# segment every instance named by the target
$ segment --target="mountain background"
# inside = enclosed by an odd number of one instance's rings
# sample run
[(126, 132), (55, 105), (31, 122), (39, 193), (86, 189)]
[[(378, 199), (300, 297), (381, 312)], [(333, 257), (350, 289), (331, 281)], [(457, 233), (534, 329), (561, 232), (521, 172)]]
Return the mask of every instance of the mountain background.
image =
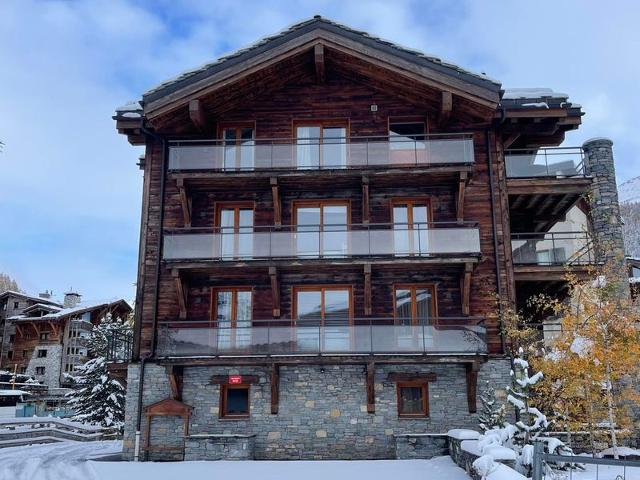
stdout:
[(623, 230), (626, 254), (631, 257), (640, 258), (640, 175), (627, 181), (619, 185), (618, 189), (621, 215), (624, 222)]

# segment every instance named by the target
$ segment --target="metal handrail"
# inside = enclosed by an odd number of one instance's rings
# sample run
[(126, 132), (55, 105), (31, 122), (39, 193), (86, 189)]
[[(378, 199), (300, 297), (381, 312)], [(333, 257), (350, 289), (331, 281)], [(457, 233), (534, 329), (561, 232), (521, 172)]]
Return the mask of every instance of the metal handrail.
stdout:
[[(551, 242), (551, 249), (544, 249), (551, 253), (551, 257), (546, 261), (540, 261), (537, 257), (538, 250), (532, 250), (525, 247), (532, 247), (526, 244), (518, 246), (512, 244), (513, 264), (565, 265), (589, 265), (595, 263), (595, 256), (593, 252), (593, 243), (589, 234), (584, 231), (564, 231), (560, 232), (523, 232), (511, 234), (511, 241)], [(563, 258), (556, 258), (557, 247), (555, 243), (563, 241), (583, 241), (586, 243), (573, 251), (569, 251), (569, 255)], [(561, 247), (564, 253), (565, 248)]]
[[(586, 176), (585, 162), (585, 155), (582, 147), (544, 147), (536, 149), (509, 149), (504, 152), (507, 173), (507, 177), (513, 178), (559, 177), (582, 177)], [(580, 159), (573, 164), (572, 171), (560, 173), (552, 167), (559, 164), (549, 163), (549, 159), (555, 156), (567, 156), (572, 155)], [(522, 166), (522, 162), (513, 162), (520, 157), (536, 160), (540, 158), (545, 160), (543, 164), (537, 164), (531, 163), (529, 171), (526, 164)], [(518, 167), (524, 169), (520, 172), (517, 172)], [(540, 171), (532, 167), (544, 168)]]
[[(356, 326), (375, 326), (374, 322), (382, 326), (417, 326), (426, 325), (436, 327), (460, 327), (483, 326), (485, 322), (485, 317), (480, 316), (458, 317), (446, 317), (438, 316), (425, 319), (414, 319), (419, 321), (415, 324), (407, 325), (400, 323), (407, 320), (414, 321), (411, 317), (347, 317), (328, 320), (330, 321), (341, 322), (348, 321), (348, 324), (337, 323), (331, 326), (347, 326), (356, 325), (356, 322), (363, 322)], [(251, 325), (244, 327), (227, 327), (215, 325), (218, 320), (210, 319), (202, 319), (158, 320), (157, 324), (170, 326), (167, 328), (196, 328), (200, 325), (216, 329), (226, 329), (249, 328), (263, 324), (267, 326), (270, 325), (279, 327), (288, 326), (295, 326), (297, 321), (321, 320), (320, 318), (316, 319), (309, 319), (275, 318), (273, 319), (249, 319), (243, 321), (251, 322)], [(286, 323), (290, 325), (271, 325), (276, 323)], [(194, 327), (187, 327), (186, 324), (191, 325), (197, 325)], [(462, 323), (448, 323), (454, 321)], [(324, 322), (325, 326), (327, 321), (325, 318)], [(440, 323), (442, 320), (447, 323)]]
[[(442, 139), (440, 138), (450, 137), (454, 139), (461, 138), (473, 138), (473, 132), (457, 132), (453, 133), (439, 133), (400, 135), (396, 136), (392, 135), (347, 136), (326, 138), (322, 137), (306, 137), (302, 138), (292, 137), (257, 137), (245, 140), (248, 142), (254, 141), (277, 142), (275, 141), (289, 142), (296, 144), (310, 140), (325, 140), (324, 144), (332, 144), (334, 140), (370, 140), (395, 139), (390, 141), (395, 142), (407, 142), (411, 143), (416, 140), (400, 140), (404, 137), (415, 137), (422, 140), (428, 140), (431, 138)], [(169, 140), (169, 145), (192, 144), (209, 144), (218, 142), (222, 144), (226, 143), (234, 145), (230, 141), (222, 138), (210, 138), (206, 139), (175, 139)]]

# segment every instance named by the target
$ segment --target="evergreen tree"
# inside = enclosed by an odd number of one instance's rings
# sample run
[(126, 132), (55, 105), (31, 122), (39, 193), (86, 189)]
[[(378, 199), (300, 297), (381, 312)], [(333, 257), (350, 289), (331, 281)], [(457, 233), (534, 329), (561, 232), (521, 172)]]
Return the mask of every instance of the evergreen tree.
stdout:
[[(130, 323), (119, 318), (114, 318), (111, 313), (107, 313), (101, 322), (92, 329), (91, 335), (87, 343), (89, 355), (93, 357), (107, 357), (108, 353), (112, 353), (117, 359), (119, 354), (124, 355), (124, 352), (119, 352), (118, 350), (124, 349), (127, 339), (131, 340), (132, 336), (132, 329)], [(108, 352), (110, 345), (113, 352)]]
[(0, 293), (8, 290), (13, 291), (20, 292), (19, 286), (18, 286), (17, 282), (8, 275), (0, 272)]
[(124, 422), (125, 389), (117, 380), (109, 378), (105, 357), (96, 357), (76, 369), (77, 374), (73, 377), (76, 388), (68, 394), (68, 404), (75, 412), (72, 420), (85, 423), (96, 424), (122, 430)]
[(505, 425), (505, 404), (496, 405), (495, 391), (490, 386), (489, 382), (487, 380), (483, 389), (480, 394), (481, 406), (481, 410), (479, 413), (479, 427), (484, 432), (497, 428), (503, 428)]

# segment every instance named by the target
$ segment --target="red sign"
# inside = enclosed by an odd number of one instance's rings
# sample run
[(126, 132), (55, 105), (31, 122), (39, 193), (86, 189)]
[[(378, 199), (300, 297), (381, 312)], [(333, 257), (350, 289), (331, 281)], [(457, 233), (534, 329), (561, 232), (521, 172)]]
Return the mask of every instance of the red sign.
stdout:
[(242, 382), (242, 376), (238, 375), (231, 375), (230, 377), (229, 375), (228, 382), (230, 384), (241, 384)]

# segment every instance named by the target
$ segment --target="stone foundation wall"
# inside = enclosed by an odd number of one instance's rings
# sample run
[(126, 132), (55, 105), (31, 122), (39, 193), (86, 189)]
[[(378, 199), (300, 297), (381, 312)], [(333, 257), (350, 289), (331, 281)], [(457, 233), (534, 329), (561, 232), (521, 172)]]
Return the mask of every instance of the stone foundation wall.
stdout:
[(210, 461), (215, 460), (254, 460), (254, 440), (255, 436), (251, 435), (194, 435), (188, 437), (185, 442), (185, 460), (206, 460)]
[[(453, 428), (476, 428), (478, 415), (468, 413), (465, 370), (462, 364), (416, 364), (412, 365), (377, 365), (375, 376), (376, 413), (367, 413), (364, 365), (319, 366), (321, 365), (280, 366), (280, 397), (278, 414), (270, 414), (271, 390), (268, 369), (252, 367), (185, 367), (183, 375), (183, 402), (193, 407), (189, 434), (255, 435), (253, 451), (256, 459), (387, 459), (396, 458), (396, 440), (398, 435), (431, 433), (442, 434)], [(437, 374), (437, 381), (429, 383), (429, 398), (430, 416), (426, 418), (399, 418), (397, 414), (397, 399), (396, 384), (386, 379), (391, 372), (428, 372)], [(250, 418), (245, 420), (219, 420), (220, 386), (210, 383), (212, 375), (255, 375), (259, 382), (250, 387)], [(128, 380), (126, 423), (124, 449), (126, 458), (132, 458), (139, 382), (139, 366), (130, 364)], [(164, 367), (146, 363), (143, 404), (148, 405), (168, 397), (170, 389)], [(502, 390), (508, 385), (510, 366), (508, 359), (494, 359), (482, 365), (477, 384), (486, 379)], [(181, 435), (177, 428), (160, 426), (168, 419), (154, 418), (152, 429), (152, 442), (157, 441), (153, 431), (159, 428), (170, 435)], [(422, 447), (414, 445), (413, 458), (417, 458)], [(429, 454), (425, 444), (425, 456)]]
[(396, 446), (396, 459), (426, 459), (448, 454), (448, 437), (444, 434), (404, 434), (395, 436)]

